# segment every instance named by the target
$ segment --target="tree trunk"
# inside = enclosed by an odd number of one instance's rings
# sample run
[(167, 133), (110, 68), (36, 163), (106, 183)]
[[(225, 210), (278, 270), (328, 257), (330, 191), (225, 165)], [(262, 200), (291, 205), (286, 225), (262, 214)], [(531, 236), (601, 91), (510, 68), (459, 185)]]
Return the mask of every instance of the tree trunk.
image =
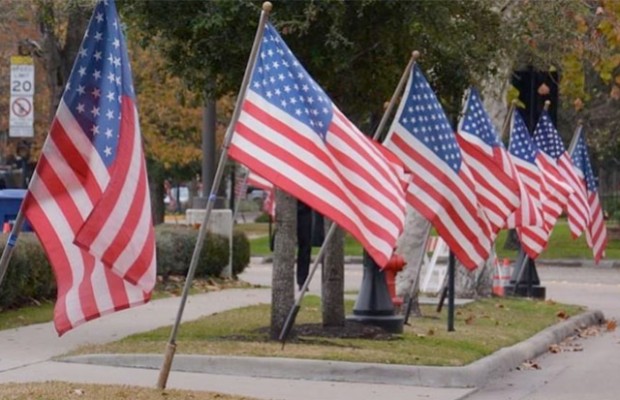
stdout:
[(455, 293), (456, 297), (474, 299), (472, 298), (490, 297), (492, 293), (492, 276), (494, 271), (496, 255), (494, 246), (489, 257), (483, 266), (470, 271), (457, 262), (455, 281)]
[(37, 12), (37, 18), (42, 36), (42, 55), (47, 74), (47, 81), (50, 92), (50, 110), (49, 121), (53, 120), (75, 59), (77, 55), (89, 21), (89, 17), (92, 13), (92, 6), (80, 6), (77, 1), (72, 1), (68, 8), (68, 17), (64, 39), (60, 40), (56, 34), (59, 24), (54, 13), (54, 2), (47, 0), (40, 3)]
[[(337, 227), (332, 237), (327, 244), (322, 271), (322, 321), (324, 326), (344, 326), (345, 320), (344, 297), (344, 233), (342, 229)], [(333, 222), (325, 222), (325, 229), (328, 231)]]
[[(405, 298), (411, 293), (412, 299), (412, 306), (411, 313), (416, 316), (421, 316), (418, 299), (419, 291), (419, 276), (421, 263), (425, 253), (424, 245), (428, 233), (431, 228), (431, 223), (410, 206), (407, 206), (407, 213), (404, 231), (398, 240), (396, 252), (402, 256), (407, 263), (404, 268), (397, 276), (396, 282), (398, 295)], [(415, 285), (412, 292), (412, 286), (415, 280)]]
[(276, 207), (274, 252), (272, 276), (271, 316), (270, 335), (271, 339), (277, 340), (290, 310), (294, 303), (294, 272), (296, 241), (296, 229), (297, 203), (295, 199), (281, 190), (276, 190)]

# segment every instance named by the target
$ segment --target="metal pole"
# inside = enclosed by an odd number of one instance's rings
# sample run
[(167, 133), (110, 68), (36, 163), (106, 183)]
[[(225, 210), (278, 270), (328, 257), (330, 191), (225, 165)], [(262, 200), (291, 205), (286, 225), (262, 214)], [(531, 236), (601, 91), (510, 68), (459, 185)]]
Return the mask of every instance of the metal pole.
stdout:
[(24, 220), (24, 216), (22, 211), (23, 201), (14, 223), (13, 227), (10, 233), (5, 247), (0, 258), (0, 286), (1, 286), (8, 267), (9, 262), (17, 242), (17, 239), (21, 231)]
[(451, 250), (449, 254), (448, 273), (448, 289), (449, 293), (448, 298), (448, 309), (447, 328), (448, 332), (454, 331), (455, 298), (455, 258), (454, 254)]
[(578, 139), (581, 134), (583, 127), (582, 123), (583, 122), (579, 121), (572, 138), (568, 149), (568, 154), (572, 156), (573, 153), (577, 143)]
[[(517, 278), (515, 282), (513, 293), (513, 295), (516, 295), (519, 283), (523, 275), (524, 268), (525, 268), (529, 258), (525, 253), (524, 256), (522, 260)], [(523, 251), (522, 249), (519, 251)]]
[(240, 107), (246, 92), (256, 60), (259, 47), (263, 36), (265, 25), (268, 20), (272, 5), (269, 1), (262, 4), (262, 10), (257, 31), (240, 89), (234, 111), (224, 140), (222, 153), (219, 162), (209, 196), (207, 200), (205, 216), (202, 224), (200, 228), (181, 297), (181, 301), (175, 322), (172, 328), (165, 355), (158, 379), (157, 386), (160, 390), (165, 388), (176, 348), (176, 337), (193, 277), (198, 263), (199, 256), (201, 252), (206, 234), (208, 221), (216, 198), (216, 192), (222, 178), (227, 158), (227, 151), (231, 141), (234, 127), (239, 117), (241, 111)]
[[(287, 337), (294, 323), (304, 296), (314, 274), (319, 264), (322, 260), (326, 245), (335, 232), (337, 225), (332, 223), (325, 237), (322, 245), (311, 269), (300, 291), (300, 295), (290, 310), (280, 333), (279, 339), (282, 343), (283, 348)], [(381, 120), (374, 133), (372, 139), (377, 140), (382, 130), (384, 129), (390, 114), (393, 110), (397, 98), (405, 84), (409, 73), (415, 61), (419, 56), (419, 51), (413, 51), (409, 61), (387, 107)]]

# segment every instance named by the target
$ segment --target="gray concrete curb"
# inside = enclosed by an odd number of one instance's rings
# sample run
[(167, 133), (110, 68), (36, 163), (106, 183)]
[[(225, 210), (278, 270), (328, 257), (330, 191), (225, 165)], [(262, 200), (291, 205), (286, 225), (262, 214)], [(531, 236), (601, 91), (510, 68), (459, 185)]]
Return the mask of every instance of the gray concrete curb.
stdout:
[[(549, 346), (560, 342), (581, 328), (602, 323), (604, 319), (602, 311), (589, 311), (561, 322), (542, 331), (525, 341), (498, 351), (482, 359), (462, 367), (441, 367), (380, 364), (264, 357), (176, 355), (172, 367), (173, 371), (288, 379), (298, 379), (328, 381), (375, 383), (433, 387), (460, 388), (479, 387), (491, 380), (548, 351)], [(163, 355), (139, 354), (96, 354), (67, 357), (56, 360), (64, 362), (153, 369), (160, 369), (163, 359)]]

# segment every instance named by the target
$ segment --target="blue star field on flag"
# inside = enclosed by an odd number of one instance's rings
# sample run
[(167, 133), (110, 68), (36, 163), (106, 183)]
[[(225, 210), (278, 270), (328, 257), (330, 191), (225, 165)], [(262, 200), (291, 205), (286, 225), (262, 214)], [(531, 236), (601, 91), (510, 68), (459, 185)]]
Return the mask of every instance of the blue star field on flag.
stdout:
[(406, 100), (399, 122), (404, 127), (456, 172), (460, 171), (462, 160), (460, 150), (452, 128), (434, 92), (416, 64), (413, 72), (412, 93)]
[(126, 52), (124, 40), (121, 40), (121, 27), (114, 7), (108, 7), (108, 0), (98, 2), (84, 39), (83, 44), (78, 53), (76, 61), (63, 95), (63, 99), (78, 123), (93, 143), (105, 165), (110, 166), (116, 156), (121, 115), (120, 115), (122, 96), (128, 96), (135, 100), (132, 79), (128, 60), (124, 59)]

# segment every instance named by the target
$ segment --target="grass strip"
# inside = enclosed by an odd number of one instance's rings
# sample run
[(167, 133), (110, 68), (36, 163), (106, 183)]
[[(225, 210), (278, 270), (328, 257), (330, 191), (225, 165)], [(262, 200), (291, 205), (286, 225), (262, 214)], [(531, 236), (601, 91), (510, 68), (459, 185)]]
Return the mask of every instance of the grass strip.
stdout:
[[(280, 343), (268, 340), (268, 327), (270, 319), (270, 305), (259, 305), (236, 309), (220, 313), (182, 324), (177, 339), (177, 353), (190, 354), (281, 357), (395, 364), (448, 366), (465, 365), (505, 347), (527, 339), (543, 329), (582, 311), (582, 307), (556, 303), (552, 301), (541, 301), (519, 298), (482, 299), (456, 309), (455, 332), (447, 332), (446, 309), (440, 314), (436, 313), (435, 306), (423, 306), (423, 317), (410, 319), (411, 326), (406, 326), (404, 334), (382, 339), (352, 339), (321, 336), (294, 338), (282, 349)], [(171, 328), (164, 327), (149, 332), (133, 335), (119, 341), (103, 345), (84, 346), (72, 354), (108, 353), (163, 353)], [(321, 322), (320, 298), (307, 295), (295, 325)], [(347, 313), (351, 312), (353, 301), (347, 301)]]

